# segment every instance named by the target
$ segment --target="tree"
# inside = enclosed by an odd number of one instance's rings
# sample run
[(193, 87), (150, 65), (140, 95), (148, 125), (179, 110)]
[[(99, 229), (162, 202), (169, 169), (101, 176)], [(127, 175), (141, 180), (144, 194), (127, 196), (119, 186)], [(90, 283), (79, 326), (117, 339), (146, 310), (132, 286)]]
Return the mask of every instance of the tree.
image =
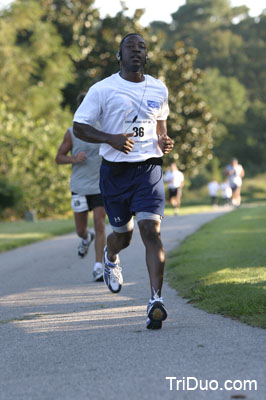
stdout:
[(213, 123), (212, 115), (207, 105), (198, 92), (198, 85), (203, 76), (200, 70), (193, 68), (197, 53), (195, 49), (191, 48), (186, 52), (184, 48), (184, 44), (179, 42), (173, 51), (166, 51), (162, 58), (163, 64), (161, 73), (165, 78), (166, 83), (169, 88), (169, 103), (171, 112), (168, 124), (168, 130), (170, 135), (175, 141), (174, 149), (169, 156), (170, 161), (179, 159), (179, 168), (186, 171), (188, 175), (196, 175), (199, 171), (200, 166), (205, 164), (212, 159), (212, 153), (213, 141), (212, 137)]
[(221, 75), (218, 69), (207, 69), (204, 73), (204, 78), (199, 87), (199, 92), (203, 98), (209, 105), (216, 122), (213, 129), (214, 149), (214, 154), (216, 148), (218, 148), (228, 135), (230, 127), (236, 125), (243, 124), (246, 118), (245, 114), (249, 105), (249, 102), (247, 97), (247, 93), (243, 85), (240, 84), (236, 78), (228, 78)]
[(72, 63), (64, 46), (61, 38), (58, 34), (53, 24), (47, 21), (43, 21), (44, 11), (41, 6), (40, 1), (24, 0), (16, 0), (12, 5), (10, 9), (3, 11), (0, 17), (0, 78), (1, 82), (0, 97), (0, 102), (5, 102), (8, 106), (8, 110), (13, 111), (30, 112), (33, 118), (46, 116), (52, 117), (62, 110), (60, 106), (63, 99), (62, 90), (73, 77), (72, 72)]
[(70, 169), (67, 167), (61, 169), (56, 166), (54, 160), (58, 146), (62, 139), (62, 132), (70, 125), (70, 121), (66, 122), (66, 118), (63, 114), (60, 119), (53, 121), (48, 121), (44, 119), (33, 119), (30, 114), (20, 113), (13, 114), (9, 112), (4, 104), (0, 104), (1, 151), (2, 150), (0, 165), (0, 174), (22, 190), (23, 194), (23, 210), (36, 210), (39, 216), (43, 217), (63, 213), (69, 210), (70, 199), (69, 184)]
[(265, 139), (266, 135), (266, 105), (258, 100), (252, 103), (251, 103), (246, 113), (246, 118), (241, 124), (230, 126), (230, 134), (217, 150), (217, 153), (224, 162), (224, 164), (233, 157), (237, 157), (244, 166), (246, 171), (251, 175), (256, 174), (261, 172), (265, 172), (266, 166), (266, 143)]

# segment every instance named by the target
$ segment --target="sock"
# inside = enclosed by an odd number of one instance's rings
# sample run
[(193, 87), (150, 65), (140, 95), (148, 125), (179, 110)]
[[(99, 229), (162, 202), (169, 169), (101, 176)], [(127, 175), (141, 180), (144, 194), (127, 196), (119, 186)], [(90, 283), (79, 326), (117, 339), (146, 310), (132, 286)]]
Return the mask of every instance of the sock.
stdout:
[(102, 268), (102, 263), (100, 262), (96, 262), (94, 266), (94, 270), (97, 270), (98, 268)]

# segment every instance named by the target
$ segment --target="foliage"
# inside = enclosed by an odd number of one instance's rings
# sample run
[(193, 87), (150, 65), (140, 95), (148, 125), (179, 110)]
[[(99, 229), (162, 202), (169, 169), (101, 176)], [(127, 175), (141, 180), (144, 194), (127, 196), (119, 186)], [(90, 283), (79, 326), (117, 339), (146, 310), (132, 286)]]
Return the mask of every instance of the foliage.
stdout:
[(12, 184), (4, 177), (0, 176), (0, 214), (7, 208), (13, 208), (19, 205), (19, 204), (22, 200), (22, 192), (19, 187), (16, 186)]
[[(199, 91), (210, 108), (216, 122), (213, 131), (213, 155), (220, 157), (223, 164), (227, 163), (229, 159), (235, 156), (239, 157), (251, 173), (256, 173), (265, 169), (264, 152), (265, 123), (263, 110), (266, 102), (266, 72), (265, 65), (266, 43), (266, 12), (262, 13), (258, 18), (251, 18), (248, 13), (248, 8), (244, 6), (238, 7), (231, 7), (229, 0), (207, 0), (203, 2), (199, 0), (187, 0), (185, 5), (181, 6), (172, 16), (172, 23), (166, 24), (157, 21), (151, 24), (152, 32), (156, 33), (163, 32), (165, 37), (164, 48), (170, 50), (174, 48), (176, 41), (183, 40), (186, 49), (192, 46), (198, 49), (198, 55), (195, 61), (195, 67), (201, 68), (205, 74)], [(258, 148), (257, 142), (261, 142), (261, 149)], [(259, 158), (254, 156), (258, 150)], [(261, 109), (260, 117), (256, 112)], [(255, 117), (255, 113), (258, 117), (258, 122)]]
[(24, 195), (24, 209), (37, 209), (40, 216), (62, 213), (69, 209), (68, 179), (70, 171), (69, 167), (57, 167), (53, 160), (58, 146), (65, 130), (71, 123), (69, 108), (73, 112), (76, 107), (76, 97), (81, 91), (85, 91), (98, 80), (118, 71), (115, 55), (122, 37), (129, 32), (138, 32), (145, 38), (151, 60), (145, 72), (164, 80), (169, 89), (170, 116), (168, 126), (169, 135), (175, 139), (175, 150), (164, 158), (166, 166), (174, 159), (190, 180), (198, 183), (203, 176), (206, 181), (211, 174), (212, 164), (205, 165), (219, 156), (220, 164), (224, 164), (234, 155), (251, 171), (257, 172), (265, 168), (265, 86), (265, 30), (266, 16), (262, 15), (258, 20), (249, 17), (247, 7), (231, 7), (228, 0), (189, 0), (173, 14), (173, 21), (170, 25), (157, 21), (148, 28), (143, 28), (138, 21), (145, 10), (137, 9), (133, 17), (126, 16), (126, 4), (122, 2), (120, 12), (114, 17), (101, 18), (93, 0), (14, 0), (10, 8), (0, 12), (0, 122), (3, 134), (3, 145), (4, 155), (0, 162), (0, 171), (9, 181), (19, 185)]
[(0, 97), (0, 102), (5, 102), (8, 106), (9, 112), (30, 112), (33, 118), (45, 117), (53, 118), (61, 109), (60, 105), (63, 99), (62, 90), (68, 82), (73, 79), (72, 72), (72, 65), (68, 55), (67, 49), (62, 46), (62, 39), (58, 34), (54, 25), (48, 21), (44, 21), (44, 11), (41, 5), (40, 1), (26, 0), (16, 0), (9, 10), (4, 11), (0, 19), (0, 78), (1, 82)]
[(65, 131), (70, 122), (64, 113), (55, 121), (48, 122), (44, 119), (33, 119), (30, 114), (17, 113), (16, 115), (9, 112), (3, 104), (0, 107), (1, 146), (2, 154), (0, 164), (0, 173), (5, 176), (23, 191), (24, 210), (35, 210), (39, 216), (55, 215), (66, 212), (69, 208), (69, 204), (70, 198), (68, 186), (70, 168), (58, 168), (54, 161), (57, 148), (62, 138), (62, 128), (65, 124)]
[(179, 42), (171, 52), (169, 50), (162, 54), (163, 60), (162, 74), (169, 89), (169, 104), (171, 112), (168, 122), (168, 128), (170, 136), (175, 139), (175, 145), (174, 149), (168, 158), (172, 161), (178, 159), (179, 167), (182, 171), (186, 170), (186, 175), (196, 175), (199, 171), (199, 167), (213, 158), (211, 152), (213, 145), (212, 137), (213, 123), (213, 119), (209, 109), (206, 103), (199, 94), (197, 87), (202, 78), (202, 74), (200, 70), (194, 68), (194, 62), (198, 52), (192, 48), (185, 52), (184, 44)]
[(74, 72), (75, 81), (69, 80), (63, 88), (64, 99), (63, 104), (71, 107), (73, 112), (76, 108), (76, 100), (79, 93), (87, 90), (91, 84), (97, 80), (97, 76), (102, 67), (102, 59), (95, 57), (95, 50), (99, 37), (99, 29), (101, 23), (98, 10), (93, 7), (94, 0), (38, 0), (44, 11), (43, 17), (47, 22), (51, 23), (58, 33), (63, 43), (63, 47), (70, 59)]

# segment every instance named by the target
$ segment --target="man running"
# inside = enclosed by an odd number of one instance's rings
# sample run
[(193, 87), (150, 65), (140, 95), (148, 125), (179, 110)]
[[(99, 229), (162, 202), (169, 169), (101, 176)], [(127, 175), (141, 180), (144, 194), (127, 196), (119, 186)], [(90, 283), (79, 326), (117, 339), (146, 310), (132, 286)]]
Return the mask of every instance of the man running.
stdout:
[[(73, 127), (70, 127), (66, 132), (57, 153), (56, 158), (56, 164), (72, 164), (72, 173), (70, 182), (70, 186), (72, 194), (72, 200), (71, 204), (74, 212), (76, 231), (81, 240), (78, 249), (78, 255), (83, 258), (87, 253), (91, 242), (95, 239), (95, 248), (96, 260), (93, 269), (93, 280), (98, 281), (103, 280), (103, 250), (106, 242), (105, 231), (105, 217), (106, 215), (99, 186), (99, 173), (101, 162), (101, 158), (99, 154), (99, 144), (91, 143), (86, 143), (78, 139), (73, 133)], [(88, 231), (88, 215), (89, 211), (93, 211), (93, 218), (95, 234), (91, 231)], [(78, 98), (78, 104), (80, 104), (86, 95), (82, 93)], [(67, 154), (71, 151), (71, 155)]]
[(103, 158), (100, 174), (100, 186), (106, 211), (113, 231), (107, 238), (107, 245), (104, 252), (104, 281), (111, 292), (118, 293), (121, 289), (123, 281), (118, 252), (130, 245), (134, 224), (133, 216), (135, 215), (146, 251), (146, 261), (149, 274), (151, 290), (151, 297), (148, 304), (146, 325), (148, 329), (160, 329), (167, 315), (161, 294), (165, 260), (165, 253), (160, 236), (160, 225), (164, 210), (165, 198), (162, 169), (162, 156), (173, 149), (173, 141), (167, 135), (167, 129), (166, 120), (169, 112), (168, 103), (168, 92), (166, 86), (159, 80), (143, 72), (148, 59), (147, 51), (144, 39), (139, 34), (133, 33), (127, 35), (122, 39), (117, 56), (120, 67), (120, 72), (116, 73), (92, 86), (74, 116), (74, 133), (78, 138), (87, 142), (101, 143), (100, 153)]

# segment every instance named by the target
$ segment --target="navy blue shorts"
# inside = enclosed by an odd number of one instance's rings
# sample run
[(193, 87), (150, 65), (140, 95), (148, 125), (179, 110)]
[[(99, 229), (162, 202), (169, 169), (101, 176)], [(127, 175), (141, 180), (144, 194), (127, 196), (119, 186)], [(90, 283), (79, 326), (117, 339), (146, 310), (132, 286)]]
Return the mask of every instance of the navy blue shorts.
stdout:
[(119, 227), (127, 224), (136, 212), (148, 212), (162, 216), (164, 215), (165, 196), (162, 169), (160, 165), (147, 165), (145, 164), (137, 166), (125, 168), (117, 174), (113, 174), (113, 166), (102, 164), (100, 171), (100, 187), (105, 209), (111, 225), (115, 227)]

